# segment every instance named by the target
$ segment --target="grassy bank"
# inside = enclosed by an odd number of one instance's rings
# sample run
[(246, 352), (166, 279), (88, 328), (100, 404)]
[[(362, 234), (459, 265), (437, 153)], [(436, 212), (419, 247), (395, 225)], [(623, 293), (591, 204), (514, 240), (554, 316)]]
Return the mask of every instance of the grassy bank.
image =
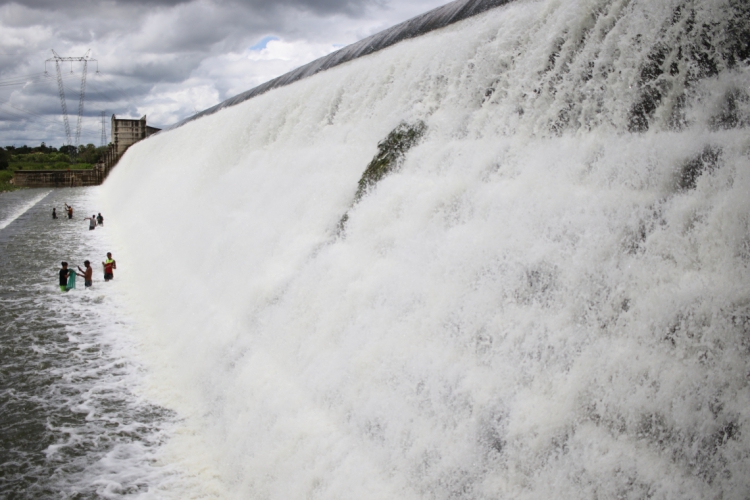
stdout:
[(20, 188), (18, 188), (9, 183), (13, 175), (13, 172), (9, 170), (0, 170), (0, 192), (8, 191), (12, 191)]

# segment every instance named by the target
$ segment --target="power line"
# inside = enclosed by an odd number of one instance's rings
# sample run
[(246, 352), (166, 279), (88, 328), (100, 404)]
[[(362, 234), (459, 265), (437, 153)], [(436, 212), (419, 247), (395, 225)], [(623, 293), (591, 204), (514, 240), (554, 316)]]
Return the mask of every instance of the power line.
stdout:
[(45, 120), (50, 123), (59, 124), (52, 119), (42, 115), (19, 108), (13, 105), (8, 102), (4, 102), (0, 104), (0, 105), (7, 106), (12, 108), (18, 112), (24, 113), (29, 115), (37, 119)]
[[(48, 74), (41, 75), (43, 76), (32, 79), (28, 79), (21, 83), (10, 83), (4, 84), (0, 83), (0, 87), (7, 87), (23, 85), (23, 86), (28, 87), (34, 86), (40, 84), (54, 84), (54, 79)], [(63, 80), (71, 79), (71, 77), (64, 75)]]
[[(89, 127), (83, 127), (84, 104), (87, 93), (86, 86), (91, 85), (88, 95), (90, 102), (92, 96), (99, 96), (103, 102), (124, 102), (131, 106), (137, 106), (128, 91), (115, 83), (110, 75), (106, 75), (102, 78), (87, 78), (87, 65), (89, 61), (99, 62), (89, 58), (90, 50), (81, 57), (65, 57), (61, 56), (53, 50), (53, 57), (45, 61), (45, 72), (13, 76), (0, 79), (0, 88), (16, 87), (31, 88), (49, 85), (56, 86), (60, 100), (67, 143), (76, 147), (81, 141), (82, 136), (91, 137), (95, 132)], [(35, 122), (44, 127), (59, 126), (59, 122), (50, 115), (45, 115), (24, 109), (12, 104), (8, 100), (4, 102), (0, 101), (0, 112), (4, 113), (7, 120), (17, 120), (23, 123)], [(80, 81), (79, 102), (77, 121), (75, 132), (75, 143), (68, 118), (66, 94), (70, 95), (75, 90), (68, 85), (72, 79)], [(98, 135), (101, 143), (106, 146), (107, 141), (105, 117)], [(55, 62), (56, 68), (56, 78), (46, 71), (46, 62)], [(80, 62), (84, 63), (80, 76), (73, 73), (73, 62)], [(63, 71), (59, 63), (70, 62), (70, 72)], [(35, 92), (47, 96), (46, 91), (41, 89)], [(98, 67), (95, 76), (100, 75)], [(102, 86), (108, 87), (106, 93)]]
[[(112, 103), (120, 101), (124, 101), (128, 104), (135, 105), (135, 103), (125, 90), (110, 81), (101, 82), (97, 83), (97, 80), (88, 78), (86, 82), (87, 89), (86, 96), (98, 95), (102, 98), (101, 100)], [(42, 85), (55, 85), (55, 78), (48, 73), (41, 73), (37, 75), (26, 75), (15, 80), (8, 79), (4, 80), (0, 80), (0, 87), (8, 86), (6, 87), (23, 85), (27, 88)], [(64, 83), (75, 78), (77, 82), (79, 77), (62, 72), (63, 87), (66, 94), (74, 92), (74, 89)], [(102, 90), (100, 86), (103, 82), (121, 95), (117, 99), (109, 93)], [(95, 73), (95, 75), (101, 75), (101, 73)], [(91, 91), (88, 90), (91, 86)]]
[[(15, 106), (6, 101), (7, 102), (0, 102), (0, 106), (6, 106), (14, 109), (11, 110), (5, 109), (4, 111), (9, 114), (14, 115), (22, 119), (26, 118), (21, 113), (28, 115), (35, 121), (41, 120), (51, 125), (57, 126), (60, 124), (55, 120), (39, 114), (31, 112)], [(94, 132), (87, 128), (83, 128), (82, 131), (86, 133), (86, 135), (92, 135)]]
[[(9, 107), (16, 111), (12, 111), (5, 109), (6, 113), (11, 113), (21, 118), (25, 117), (18, 112), (28, 115), (36, 120), (41, 120), (56, 126), (60, 123), (48, 117), (34, 112), (23, 109), (13, 105), (8, 101), (4, 102), (0, 102), (0, 105)], [(88, 134), (90, 132), (86, 129), (85, 129)], [(51, 78), (48, 74), (47, 78)]]
[(22, 76), (13, 78), (9, 78), (0, 80), (0, 87), (17, 86), (22, 85), (26, 85), (30, 83), (34, 83), (42, 81), (46, 79), (45, 73), (39, 73), (41, 74)]

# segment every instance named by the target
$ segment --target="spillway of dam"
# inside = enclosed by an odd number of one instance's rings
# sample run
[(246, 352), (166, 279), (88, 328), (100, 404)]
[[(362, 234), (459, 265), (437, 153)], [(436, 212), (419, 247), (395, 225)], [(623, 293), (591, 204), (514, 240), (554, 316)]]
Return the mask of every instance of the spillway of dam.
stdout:
[(119, 269), (115, 280), (142, 381), (140, 396), (169, 412), (170, 430), (148, 463), (175, 471), (141, 496), (147, 498), (313, 499), (748, 499), (750, 490), (750, 5), (740, 0), (522, 0), (510, 2), (203, 115), (132, 146), (102, 187), (96, 188)]

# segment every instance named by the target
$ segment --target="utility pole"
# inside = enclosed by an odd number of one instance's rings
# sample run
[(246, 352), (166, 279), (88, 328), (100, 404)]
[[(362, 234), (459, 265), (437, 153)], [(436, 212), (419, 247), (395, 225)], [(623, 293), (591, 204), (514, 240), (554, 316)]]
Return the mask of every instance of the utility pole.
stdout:
[(105, 115), (105, 111), (101, 111), (101, 145), (102, 147), (106, 146), (106, 128)]
[[(93, 62), (97, 62), (97, 74), (98, 72), (98, 61), (93, 59), (89, 59), (90, 49), (82, 57), (63, 57), (58, 54), (52, 48), (53, 57), (45, 61), (45, 73), (47, 73), (46, 68), (46, 63), (54, 61), (56, 66), (58, 88), (67, 140), (68, 144), (77, 148), (79, 143), (84, 105), (85, 89), (87, 73), (87, 65), (89, 61)], [(78, 116), (75, 139), (75, 144), (72, 141), (65, 96), (60, 66), (61, 61), (69, 61), (71, 64), (71, 75), (72, 73), (72, 62), (84, 62), (80, 90), (80, 95), (78, 111)]]

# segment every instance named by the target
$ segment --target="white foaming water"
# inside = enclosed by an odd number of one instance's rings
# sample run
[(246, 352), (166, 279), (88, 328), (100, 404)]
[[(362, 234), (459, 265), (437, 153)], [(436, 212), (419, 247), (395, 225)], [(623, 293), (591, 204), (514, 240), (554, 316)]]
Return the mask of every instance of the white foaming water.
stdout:
[[(121, 249), (118, 264), (132, 270), (124, 280), (136, 314), (155, 396), (185, 419), (185, 428), (169, 444), (167, 453), (191, 472), (195, 494), (229, 498), (744, 498), (750, 491), (750, 363), (750, 154), (747, 63), (701, 66), (696, 40), (712, 40), (714, 55), (728, 51), (725, 24), (738, 17), (731, 2), (559, 1), (520, 1), (327, 71), (143, 141), (130, 149), (104, 186), (109, 216)], [(427, 133), (402, 164), (350, 209), (360, 176), (383, 140), (400, 122), (425, 122)], [(337, 223), (349, 211), (345, 232), (338, 236)]]

